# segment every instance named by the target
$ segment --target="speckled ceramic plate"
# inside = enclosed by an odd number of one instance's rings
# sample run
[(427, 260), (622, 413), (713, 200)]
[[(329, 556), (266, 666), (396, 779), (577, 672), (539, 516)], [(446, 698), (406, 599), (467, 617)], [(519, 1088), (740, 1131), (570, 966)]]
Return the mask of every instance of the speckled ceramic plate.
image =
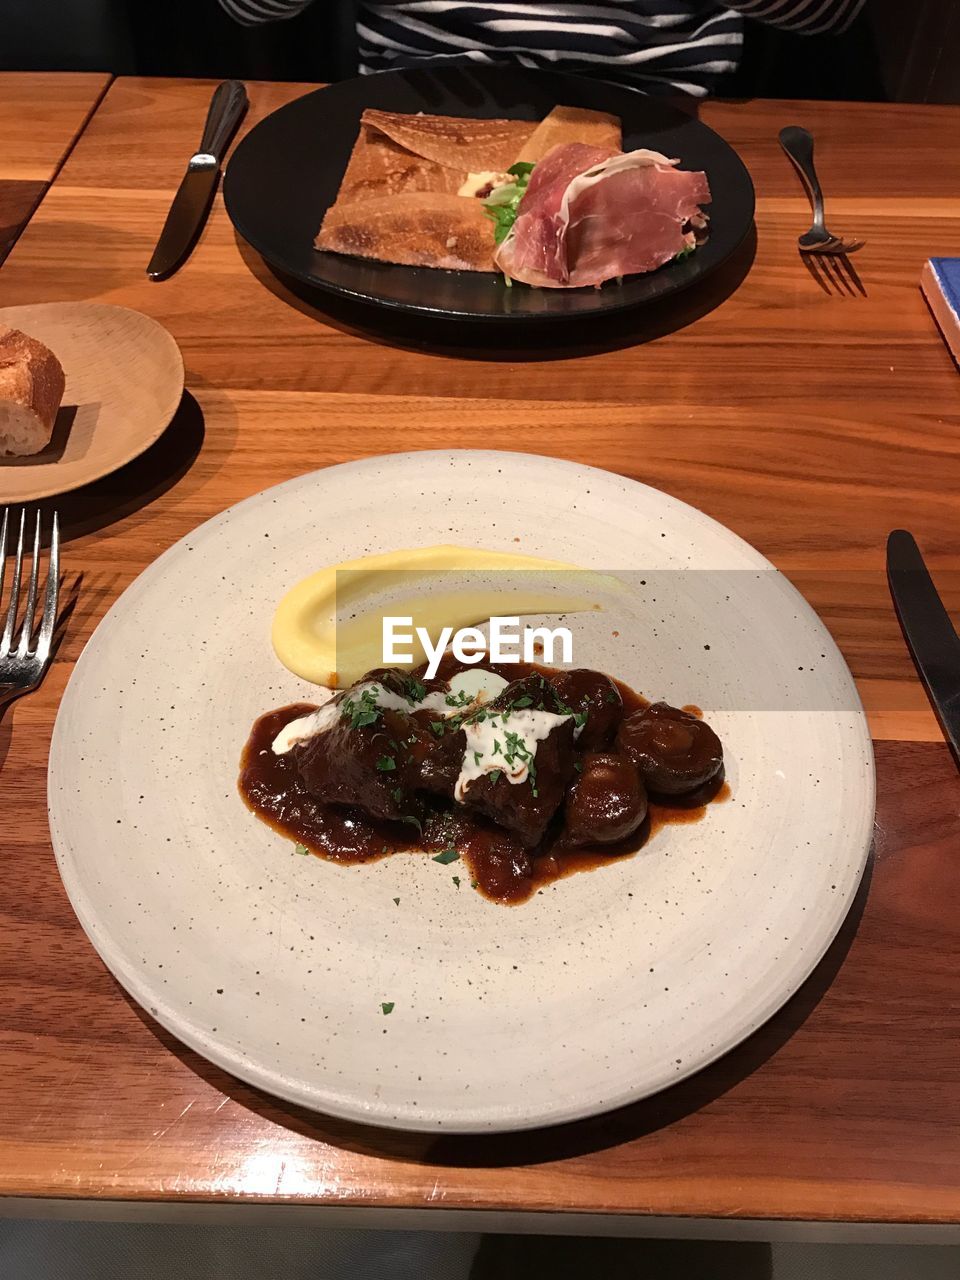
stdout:
[[(533, 456), (484, 452), (399, 454), (331, 468), (266, 491), (209, 521), (158, 559), (110, 610), (79, 660), (60, 708), (49, 764), (50, 821), (60, 872), (85, 931), (121, 984), (163, 1025), (210, 1060), (278, 1096), (339, 1116), (393, 1127), (466, 1132), (534, 1127), (592, 1114), (650, 1094), (704, 1066), (753, 1031), (792, 994), (820, 959), (852, 902), (866, 857), (873, 819), (874, 779), (870, 739), (849, 672), (824, 627), (794, 589), (753, 549), (711, 519), (655, 490), (605, 472)], [(517, 908), (498, 906), (453, 881), (450, 868), (413, 854), (346, 869), (297, 853), (246, 810), (235, 789), (240, 750), (256, 716), (310, 691), (276, 663), (268, 638), (274, 604), (291, 584), (321, 565), (369, 552), (445, 541), (524, 551), (621, 573), (630, 589), (618, 612), (580, 616), (576, 662), (605, 668), (650, 695), (700, 704), (725, 741), (732, 797), (694, 824), (666, 827), (634, 857), (559, 882)]]

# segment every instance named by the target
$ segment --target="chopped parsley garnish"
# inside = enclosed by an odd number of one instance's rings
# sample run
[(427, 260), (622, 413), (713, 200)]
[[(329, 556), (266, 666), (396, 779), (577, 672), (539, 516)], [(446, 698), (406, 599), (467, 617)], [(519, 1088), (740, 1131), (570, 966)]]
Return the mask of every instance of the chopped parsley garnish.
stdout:
[(395, 905), (399, 906), (400, 902), (400, 898), (396, 896), (393, 900), (395, 904)]
[(475, 765), (478, 765), (482, 757), (483, 753), (479, 751), (474, 751), (473, 753), (474, 761)]
[(574, 721), (577, 728), (582, 727), (586, 724), (587, 718), (587, 712), (579, 712), (574, 714)]
[(582, 763), (579, 761), (574, 761), (574, 768), (577, 773), (582, 773), (583, 767)]
[(308, 855), (310, 851), (307, 846), (299, 842), (295, 844), (295, 853), (302, 855)]
[(459, 852), (453, 848), (449, 848), (434, 856), (432, 860), (442, 865), (447, 865), (459, 859)]
[(528, 695), (523, 695), (523, 696), (513, 701), (511, 705), (511, 709), (531, 707), (533, 703), (533, 699)]
[(478, 881), (474, 879), (475, 880), (471, 880), (471, 888), (476, 889), (480, 886), (479, 885)]
[(389, 1001), (391, 1002), (382, 1002), (381, 1005), (382, 1014), (385, 1016), (389, 1015), (395, 1007), (395, 1002)]
[(452, 879), (457, 889), (459, 890), (461, 881), (459, 876), (455, 875), (452, 878)]
[(443, 737), (445, 730), (445, 722), (441, 720), (428, 722), (430, 729), (436, 737)]
[(511, 730), (505, 733), (506, 747), (504, 758), (506, 764), (511, 765), (518, 761), (526, 765), (531, 786), (531, 792), (535, 797), (539, 795), (536, 783), (536, 770), (534, 762), (534, 753), (531, 753), (521, 735)]
[(377, 685), (363, 691), (358, 700), (350, 699), (345, 699), (341, 712), (341, 719), (349, 720), (349, 728), (355, 729), (376, 723), (380, 715), (380, 709), (376, 702)]
[(501, 752), (501, 745), (498, 739), (494, 738), (493, 748), (491, 754), (495, 755)]
[(422, 825), (419, 818), (414, 815), (404, 815), (399, 820), (404, 823), (410, 824), (415, 826), (421, 836), (423, 832)]
[(493, 783), (497, 782), (501, 776), (502, 770), (498, 769), (495, 769), (488, 772), (488, 776)]
[(405, 684), (407, 697), (412, 701), (417, 702), (423, 701), (426, 696), (426, 689), (423, 683), (414, 677), (407, 677)]
[(445, 703), (452, 707), (464, 707), (469, 705), (473, 700), (464, 690), (460, 690), (456, 697), (452, 694), (445, 695)]
[(396, 770), (396, 762), (393, 756), (385, 755), (378, 758), (376, 762), (376, 769), (381, 772), (388, 772)]
[(399, 804), (402, 800), (404, 795), (403, 787), (398, 787), (393, 790), (392, 795), (395, 802)]
[(526, 762), (533, 758), (524, 740), (519, 733), (512, 731), (507, 731), (505, 735), (506, 749), (504, 757), (507, 764), (513, 764), (515, 760)]

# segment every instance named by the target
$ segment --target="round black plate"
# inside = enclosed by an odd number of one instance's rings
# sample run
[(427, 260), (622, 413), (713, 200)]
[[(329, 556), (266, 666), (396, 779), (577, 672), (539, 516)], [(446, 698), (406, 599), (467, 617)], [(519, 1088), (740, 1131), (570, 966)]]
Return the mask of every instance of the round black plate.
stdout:
[[(696, 283), (730, 257), (751, 230), (755, 192), (749, 174), (735, 151), (709, 127), (674, 107), (636, 93), (582, 78), (515, 68), (462, 65), (435, 70), (398, 70), (346, 81), (309, 94), (281, 108), (259, 123), (238, 145), (223, 180), (226, 208), (237, 230), (274, 268), (329, 294), (395, 310), (474, 321), (510, 322), (579, 319), (615, 312), (660, 299)], [(622, 119), (624, 150), (648, 147), (679, 158), (684, 169), (706, 171), (713, 195), (709, 239), (686, 259), (599, 289), (534, 289), (519, 284), (507, 288), (501, 275), (399, 266), (315, 251), (314, 241), (325, 211), (334, 202), (365, 108), (456, 116), (540, 120), (557, 104), (612, 111)]]

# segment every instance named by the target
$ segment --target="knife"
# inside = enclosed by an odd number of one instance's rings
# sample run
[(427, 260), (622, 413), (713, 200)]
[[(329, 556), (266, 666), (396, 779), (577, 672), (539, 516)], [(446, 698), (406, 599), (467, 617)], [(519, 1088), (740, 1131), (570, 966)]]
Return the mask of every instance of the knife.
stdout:
[(958, 767), (960, 769), (960, 639), (944, 607), (913, 536), (905, 530), (894, 530), (887, 539), (887, 575), (892, 598), (906, 641)]
[(189, 254), (204, 224), (217, 186), (223, 154), (232, 135), (247, 109), (248, 101), (244, 85), (235, 79), (219, 84), (213, 95), (198, 152), (189, 160), (186, 172), (175, 196), (147, 270), (148, 276), (154, 280), (163, 279), (176, 270)]

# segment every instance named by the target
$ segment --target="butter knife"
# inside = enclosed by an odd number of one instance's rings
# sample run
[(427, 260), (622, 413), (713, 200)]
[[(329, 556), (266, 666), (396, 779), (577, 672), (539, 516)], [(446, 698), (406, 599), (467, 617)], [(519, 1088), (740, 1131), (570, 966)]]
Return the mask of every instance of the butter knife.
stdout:
[(907, 644), (957, 764), (960, 769), (960, 639), (934, 585), (915, 539), (906, 530), (894, 530), (887, 539), (887, 575), (892, 598)]
[(244, 85), (235, 79), (219, 84), (213, 95), (198, 152), (192, 156), (169, 211), (147, 271), (150, 279), (159, 280), (171, 275), (188, 256), (205, 222), (216, 188), (225, 149), (249, 104)]

